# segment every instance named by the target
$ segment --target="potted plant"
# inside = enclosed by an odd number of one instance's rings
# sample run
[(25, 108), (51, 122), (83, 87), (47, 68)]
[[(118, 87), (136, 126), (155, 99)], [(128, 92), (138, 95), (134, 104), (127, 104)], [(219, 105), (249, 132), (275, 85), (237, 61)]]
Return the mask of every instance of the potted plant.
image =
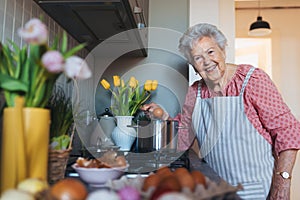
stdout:
[(45, 109), (53, 88), (58, 77), (63, 74), (70, 80), (86, 79), (90, 78), (92, 74), (85, 60), (75, 55), (80, 50), (84, 48), (86, 44), (80, 44), (69, 49), (67, 33), (65, 32), (60, 36), (58, 36), (50, 43), (48, 38), (49, 34), (47, 26), (40, 19), (32, 18), (16, 31), (25, 43), (21, 48), (11, 40), (6, 44), (0, 42), (0, 89), (3, 93), (6, 101), (6, 106), (3, 111), (3, 118), (1, 160), (0, 191), (4, 191), (10, 188), (15, 188), (19, 182), (27, 178), (39, 178), (46, 181), (47, 175), (50, 115), (49, 109)]
[(116, 145), (120, 146), (120, 150), (129, 151), (136, 137), (136, 130), (130, 126), (132, 125), (132, 120), (141, 106), (150, 98), (151, 92), (157, 89), (158, 84), (158, 80), (146, 80), (142, 88), (141, 89), (139, 83), (136, 78), (132, 76), (129, 80), (125, 82), (124, 79), (120, 78), (118, 75), (113, 76), (113, 81), (114, 89), (111, 88), (110, 83), (106, 79), (102, 79), (100, 82), (104, 89), (109, 90), (112, 94), (112, 101), (111, 110), (117, 121), (117, 125), (114, 129), (112, 133), (112, 138)]
[(49, 100), (47, 107), (51, 110), (50, 141), (48, 165), (48, 182), (51, 184), (56, 182), (59, 180), (63, 179), (65, 175), (65, 171), (69, 155), (72, 149), (72, 141), (75, 129), (73, 125), (74, 123), (71, 100), (70, 98), (66, 96), (64, 90), (60, 87), (56, 86), (54, 92)]

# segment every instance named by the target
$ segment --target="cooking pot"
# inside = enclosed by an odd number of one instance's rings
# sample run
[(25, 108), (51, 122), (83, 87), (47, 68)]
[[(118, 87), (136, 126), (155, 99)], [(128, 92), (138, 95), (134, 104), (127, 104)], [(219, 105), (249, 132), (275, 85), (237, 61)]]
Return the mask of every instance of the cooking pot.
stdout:
[(165, 150), (176, 151), (177, 143), (178, 121), (174, 120), (163, 120), (153, 119), (150, 121), (137, 121), (137, 138), (135, 147), (135, 151), (138, 152), (150, 152), (154, 151)]
[(111, 137), (112, 132), (116, 126), (116, 122), (114, 117), (113, 116), (109, 111), (109, 108), (105, 108), (105, 112), (98, 116), (99, 122), (100, 125), (103, 131), (108, 138), (112, 138)]

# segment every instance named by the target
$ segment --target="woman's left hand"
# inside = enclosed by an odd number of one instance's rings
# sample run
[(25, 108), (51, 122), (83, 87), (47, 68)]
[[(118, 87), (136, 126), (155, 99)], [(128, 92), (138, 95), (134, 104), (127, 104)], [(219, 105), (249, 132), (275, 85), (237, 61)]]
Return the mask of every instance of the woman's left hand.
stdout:
[(289, 200), (290, 198), (290, 193), (291, 179), (284, 179), (279, 175), (274, 175), (272, 184), (268, 199), (273, 200)]
[(287, 150), (280, 152), (279, 156), (278, 157), (275, 161), (275, 168), (274, 170), (275, 172), (273, 176), (272, 183), (268, 199), (273, 200), (289, 200), (290, 198), (290, 193), (291, 179), (285, 179), (279, 174), (276, 173), (285, 171), (289, 173), (291, 176), (297, 153), (298, 150), (290, 149), (292, 150)]

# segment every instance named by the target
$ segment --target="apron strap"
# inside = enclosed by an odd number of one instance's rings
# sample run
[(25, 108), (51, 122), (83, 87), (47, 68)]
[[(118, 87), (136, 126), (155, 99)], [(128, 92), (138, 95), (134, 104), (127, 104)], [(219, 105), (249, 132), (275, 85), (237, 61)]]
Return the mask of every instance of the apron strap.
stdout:
[(255, 67), (251, 67), (248, 72), (242, 86), (241, 92), (240, 92), (239, 96), (242, 96), (244, 92), (246, 86), (251, 76), (255, 69)]

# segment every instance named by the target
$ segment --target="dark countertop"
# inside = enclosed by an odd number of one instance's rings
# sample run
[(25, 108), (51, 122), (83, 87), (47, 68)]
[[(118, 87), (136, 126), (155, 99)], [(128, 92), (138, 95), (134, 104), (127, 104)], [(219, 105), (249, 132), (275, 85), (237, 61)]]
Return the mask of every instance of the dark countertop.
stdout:
[[(198, 157), (196, 153), (192, 150), (186, 151), (188, 152), (182, 153), (183, 152), (175, 153), (163, 154), (157, 157), (157, 153), (133, 153), (129, 152), (125, 153), (126, 158), (129, 162), (130, 166), (128, 170), (127, 174), (147, 174), (157, 169), (162, 166), (169, 165), (171, 168), (184, 167), (188, 168), (190, 171), (195, 170), (200, 171), (211, 180), (218, 183), (222, 180), (220, 176), (206, 163)], [(66, 176), (69, 176), (71, 174), (76, 176), (76, 171), (70, 166), (76, 162), (77, 157), (73, 157), (69, 163), (66, 170)], [(184, 159), (187, 157), (189, 159)], [(174, 162), (170, 164), (173, 160)]]
[[(166, 165), (171, 162), (169, 160), (175, 159), (177, 154), (175, 153), (163, 154), (157, 157), (157, 153), (138, 154), (129, 152), (123, 153), (125, 152), (118, 152), (126, 156), (127, 161), (129, 161), (130, 166), (127, 173), (127, 177), (134, 177), (139, 174), (145, 175), (147, 176), (151, 171), (155, 171), (158, 167)], [(175, 164), (170, 164), (168, 167), (173, 168), (182, 167), (182, 160), (188, 160), (188, 164), (186, 161), (184, 164), (190, 171), (195, 170), (201, 171), (202, 173), (212, 181), (218, 184), (224, 181), (207, 163), (200, 159), (197, 155), (192, 149), (184, 153), (180, 153), (179, 159), (177, 159), (175, 163), (180, 160), (179, 165)], [(66, 171), (66, 176), (70, 178), (70, 176), (79, 178), (73, 168), (69, 166)], [(235, 193), (231, 194), (224, 199), (231, 200), (235, 200), (240, 199)], [(95, 188), (88, 186), (88, 191), (93, 191)], [(184, 159), (186, 155), (188, 159)], [(73, 164), (76, 160), (75, 158)]]
[(205, 161), (201, 160), (193, 150), (189, 150), (190, 167), (189, 169), (190, 171), (195, 170), (201, 171), (201, 172), (211, 180), (216, 182), (219, 183), (222, 179)]

